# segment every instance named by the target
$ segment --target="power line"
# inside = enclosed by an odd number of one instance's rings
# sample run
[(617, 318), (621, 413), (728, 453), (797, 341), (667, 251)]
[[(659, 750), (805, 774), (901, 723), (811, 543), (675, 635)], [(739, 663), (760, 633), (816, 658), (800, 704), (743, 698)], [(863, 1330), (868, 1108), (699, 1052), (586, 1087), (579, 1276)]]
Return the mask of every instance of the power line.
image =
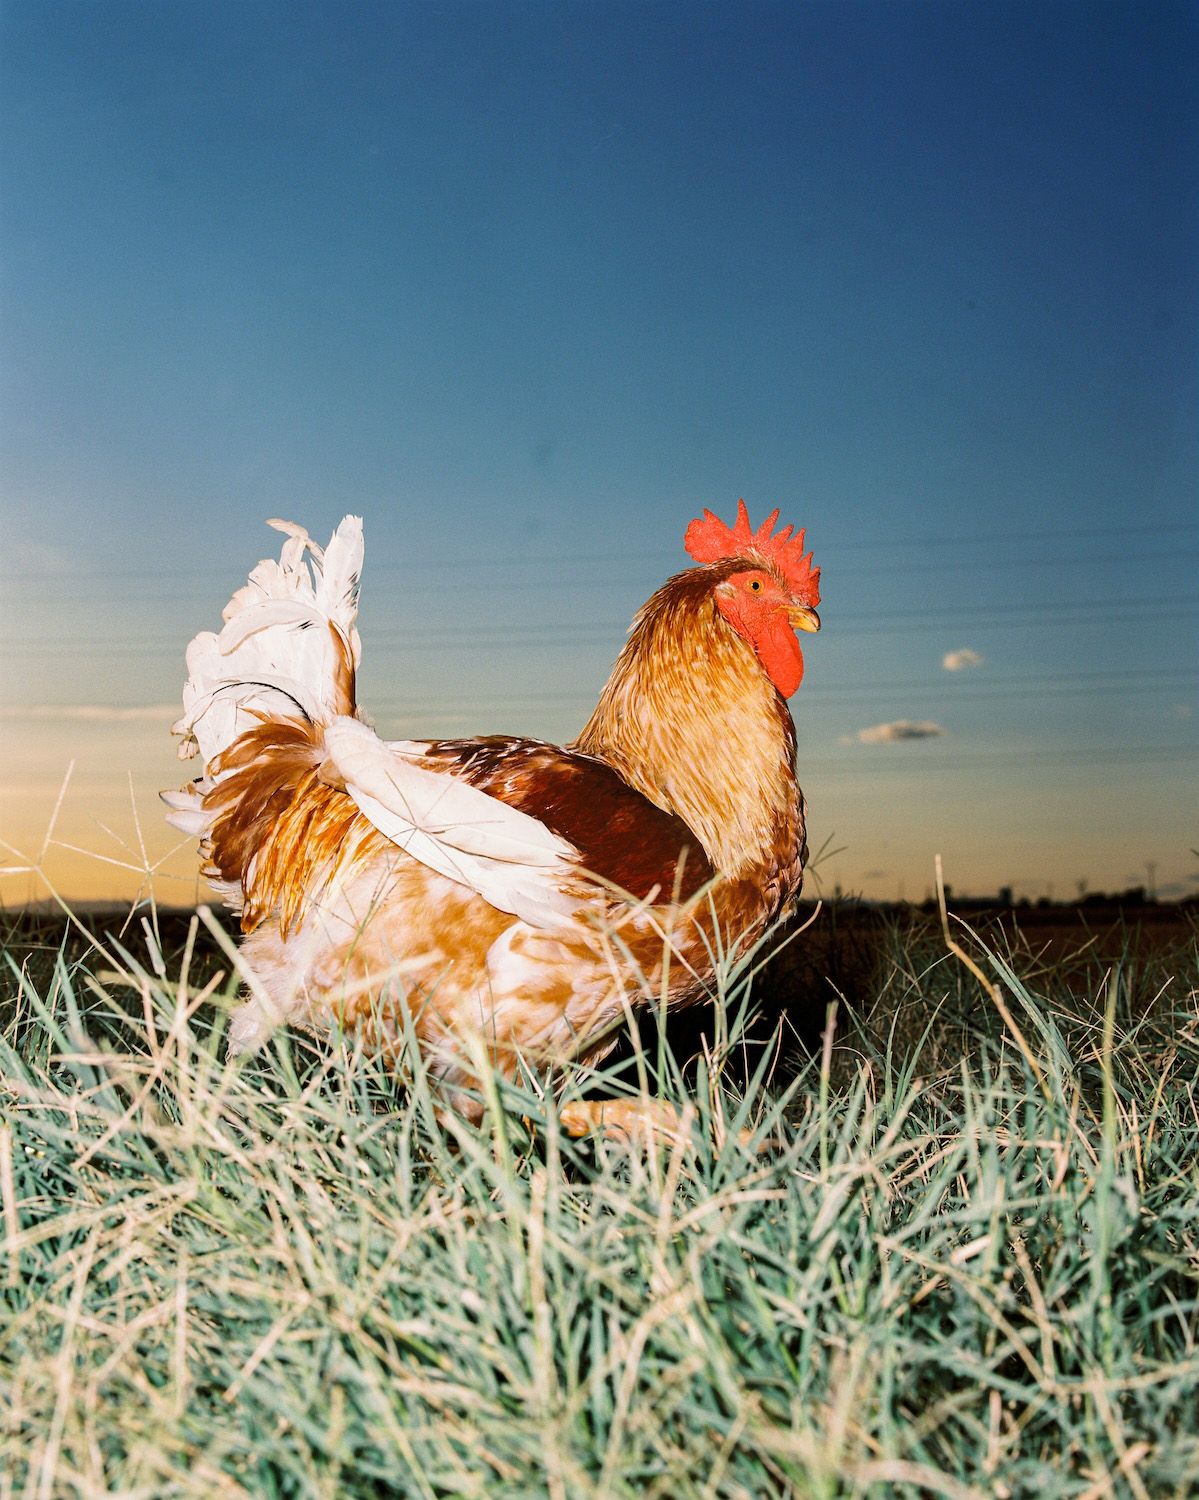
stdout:
[[(1072, 685), (1033, 675), (995, 680), (1006, 685), (990, 691), (964, 689), (940, 679), (824, 687), (810, 683), (804, 686), (800, 707), (805, 703), (871, 702), (890, 697), (915, 698), (942, 690), (948, 695), (946, 706), (951, 709), (959, 702), (1012, 698), (1102, 697), (1157, 693), (1172, 694), (1196, 684), (1196, 674), (1186, 669), (1148, 674), (1140, 672), (1084, 673), (1079, 677), (1113, 680)], [(587, 707), (594, 699), (594, 688), (578, 688), (570, 690), (525, 692), (483, 693), (474, 691), (454, 697), (402, 696), (386, 693), (371, 693), (366, 706), (375, 714), (392, 717), (427, 716), (496, 705), (516, 708), (531, 704), (557, 704)], [(0, 705), (0, 718), (19, 719), (22, 714), (56, 705)]]
[(860, 755), (870, 754), (869, 762), (859, 758), (859, 746), (845, 747), (856, 756), (853, 761), (831, 759), (826, 756), (799, 754), (798, 773), (802, 784), (807, 772), (817, 770), (824, 774), (882, 775), (887, 774), (917, 774), (936, 775), (949, 770), (976, 770), (990, 766), (1080, 766), (1155, 761), (1169, 763), (1199, 759), (1199, 745), (1192, 747), (1153, 746), (1053, 751), (971, 752), (954, 755), (939, 755), (926, 748), (923, 759), (907, 758), (902, 762), (883, 758), (894, 754), (896, 745), (884, 746), (860, 746)]
[[(1088, 539), (1102, 537), (1150, 537), (1199, 532), (1194, 522), (1179, 522), (1151, 526), (1135, 525), (1080, 529), (991, 533), (953, 536), (933, 535), (894, 537), (865, 541), (820, 543), (827, 554), (879, 551), (898, 551), (929, 547), (1018, 545), (1023, 548), (1034, 542)], [(534, 566), (555, 566), (572, 563), (628, 562), (675, 558), (679, 567), (687, 566), (679, 549), (647, 548), (614, 552), (592, 552), (584, 554), (517, 554), (464, 558), (438, 554), (422, 557), (405, 556), (395, 561), (369, 564), (372, 574), (384, 574), (399, 570), (423, 571), (434, 568), (445, 571)], [(223, 577), (238, 574), (238, 566), (207, 564), (190, 567), (172, 567), (159, 573), (139, 567), (84, 570), (60, 573), (46, 568), (39, 573), (28, 570), (5, 576), (4, 582), (101, 580), (122, 577), (165, 577), (175, 580), (186, 577)], [(1154, 558), (1170, 558), (1178, 554), (1153, 554)], [(1026, 560), (1013, 561), (1010, 566), (1027, 566)], [(1111, 560), (1123, 563), (1134, 559), (1122, 556)]]
[[(1070, 678), (1041, 674), (999, 678), (972, 688), (955, 683), (943, 673), (935, 677), (892, 682), (852, 683), (827, 686), (809, 682), (803, 688), (804, 700), (818, 698), (821, 702), (859, 697), (868, 700), (887, 695), (943, 694), (949, 704), (993, 696), (1119, 694), (1141, 691), (1173, 692), (1199, 683), (1199, 676), (1188, 668), (1154, 671), (1136, 670), (1082, 673)], [(470, 703), (545, 702), (580, 702), (587, 696), (585, 689), (532, 692), (472, 693)], [(410, 708), (462, 708), (462, 697), (408, 697), (380, 694), (371, 696), (371, 707), (400, 706)]]
[(1114, 599), (1109, 595), (1092, 600), (1046, 601), (1006, 605), (985, 603), (967, 606), (929, 607), (920, 606), (901, 610), (885, 609), (848, 612), (843, 618), (851, 622), (872, 619), (889, 620), (897, 618), (967, 618), (977, 614), (1000, 615), (1034, 613), (1047, 615), (1075, 610), (1103, 608), (1110, 614), (1118, 608), (1123, 619), (1133, 620), (1135, 611), (1155, 609), (1161, 607), (1199, 607), (1199, 595), (1184, 595), (1163, 598), (1155, 597), (1139, 600)]
[[(981, 571), (1042, 567), (1125, 566), (1143, 563), (1166, 563), (1192, 561), (1199, 557), (1199, 552), (1174, 550), (1163, 552), (1110, 554), (1098, 557), (1076, 557), (989, 559), (978, 565)], [(913, 563), (905, 561), (902, 565), (886, 564), (863, 567), (854, 565), (836, 570), (838, 577), (883, 576), (901, 572), (905, 575), (960, 570), (960, 562)], [(596, 555), (522, 560), (519, 565), (548, 567), (572, 563), (590, 567), (601, 561), (622, 562), (643, 561), (654, 553)], [(413, 565), (403, 562), (375, 564), (370, 575), (387, 577), (408, 572)], [(823, 559), (855, 548), (829, 547), (820, 549), (822, 565), (827, 572), (830, 566)], [(681, 560), (673, 571), (682, 570), (692, 564)], [(576, 587), (576, 582), (568, 580), (558, 585), (563, 588)], [(454, 565), (464, 568), (476, 565), (465, 561)], [(446, 566), (438, 562), (437, 567), (440, 572)], [(412, 580), (413, 587), (420, 580)]]
[[(956, 622), (983, 624), (994, 621), (1002, 623), (1097, 623), (1094, 619), (1080, 617), (1102, 611), (1098, 621), (1109, 621), (1116, 607), (1127, 622), (1160, 620), (1199, 609), (1199, 595), (1135, 600), (1103, 599), (952, 607), (921, 607), (855, 611), (833, 618), (837, 635), (863, 633), (853, 627), (860, 622), (914, 621), (919, 627), (937, 629)], [(445, 627), (434, 630), (384, 628), (369, 634), (368, 647), (391, 647), (411, 641), (430, 645), (468, 643), (484, 639), (514, 644), (558, 643), (574, 645), (622, 640), (628, 622), (597, 622), (531, 625), (523, 623)], [(15, 640), (8, 638), (0, 643), (0, 652), (71, 650), (81, 655), (128, 650), (130, 654), (182, 652), (183, 643), (148, 642), (141, 638), (109, 641), (96, 647), (55, 639)], [(1067, 618), (1073, 612), (1081, 615), (1077, 620)], [(867, 633), (879, 633), (871, 626)]]
[[(986, 680), (987, 684), (1007, 687), (1028, 684), (1046, 684), (1052, 681), (1060, 681), (1066, 684), (1089, 681), (1106, 682), (1121, 679), (1139, 679), (1156, 676), (1177, 676), (1192, 677), (1196, 674), (1190, 668), (1170, 668), (1135, 667), (1109, 670), (1062, 673), (1037, 673), (996, 676), (976, 670), (971, 673), (950, 674), (942, 670), (935, 680), (945, 682), (952, 692), (954, 680), (970, 675)], [(855, 684), (865, 690), (895, 686), (919, 688), (927, 685), (928, 679), (912, 679), (903, 683), (885, 682)]]
[[(596, 697), (594, 690), (589, 696), (586, 692), (534, 695), (515, 693), (504, 699), (471, 696), (465, 704), (462, 698), (437, 700), (424, 698), (406, 699), (371, 696), (366, 705), (373, 713), (415, 713), (428, 714), (460, 711), (478, 704), (509, 704), (514, 706), (537, 702), (586, 705)], [(996, 701), (1035, 699), (1132, 697), (1155, 693), (1171, 695), (1190, 684), (1184, 682), (1155, 684), (1145, 688), (1130, 687), (1063, 689), (1012, 689), (989, 694), (964, 695), (964, 700), (973, 703)], [(833, 689), (807, 691), (802, 700), (809, 703), (846, 705), (891, 702), (901, 697), (905, 703), (922, 701), (918, 690), (890, 690), (872, 695)]]
[[(1140, 564), (1184, 564), (1199, 559), (1198, 551), (1173, 551), (1157, 553), (1112, 555), (1096, 558), (1031, 558), (988, 560), (978, 566), (979, 573), (988, 575), (1005, 570), (1027, 571), (1048, 567), (1071, 570), (1093, 567), (1127, 567)], [(894, 576), (899, 571), (904, 577), (951, 572), (960, 573), (962, 568), (959, 562), (942, 562), (864, 567), (837, 568), (834, 575), (840, 583), (847, 578)], [(403, 575), (405, 593), (445, 593), (444, 580), (431, 581), (406, 576), (411, 570), (402, 564), (372, 568), (371, 577), (375, 581)], [(139, 589), (136, 597), (139, 604), (210, 600), (215, 591), (203, 586), (150, 594)], [(538, 594), (552, 592), (567, 595), (585, 587), (610, 589), (611, 584), (593, 577), (583, 580), (543, 576), (536, 581)], [(528, 592), (528, 585), (493, 585), (490, 591), (495, 598), (515, 595), (522, 597)], [(82, 581), (108, 582), (108, 575), (71, 575), (60, 580), (66, 587), (75, 588)], [(7, 581), (6, 588), (23, 581), (43, 591), (50, 580), (25, 579)], [(572, 561), (591, 567), (596, 559), (579, 558)], [(824, 565), (827, 592), (830, 567), (827, 561)]]
[[(1125, 696), (1142, 693), (1174, 693), (1197, 682), (1194, 674), (1187, 674), (1179, 678), (1158, 682), (1114, 683), (1106, 687), (1095, 685), (1072, 687), (1056, 687), (1034, 686), (986, 691), (976, 690), (954, 693), (948, 703), (1030, 698), (1063, 698)], [(881, 697), (912, 697), (922, 692), (929, 693), (930, 688), (921, 689), (899, 688), (877, 689), (870, 692), (859, 689), (812, 689), (812, 695), (822, 701), (875, 701)]]
[(1078, 529), (1049, 530), (1037, 532), (1008, 530), (1002, 533), (988, 533), (945, 537), (937, 535), (902, 540), (888, 539), (845, 544), (845, 550), (879, 550), (892, 549), (902, 545), (918, 546), (994, 544), (1007, 543), (1023, 545), (1033, 541), (1077, 540), (1083, 538), (1114, 536), (1150, 536), (1199, 531), (1199, 526), (1193, 521), (1174, 523), (1163, 523), (1147, 526), (1142, 524)]

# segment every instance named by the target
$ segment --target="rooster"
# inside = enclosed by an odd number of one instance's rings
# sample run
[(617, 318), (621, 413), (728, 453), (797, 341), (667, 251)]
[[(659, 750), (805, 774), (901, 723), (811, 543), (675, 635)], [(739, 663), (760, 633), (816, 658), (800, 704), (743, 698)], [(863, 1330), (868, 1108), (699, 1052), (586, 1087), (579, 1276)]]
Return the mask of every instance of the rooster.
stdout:
[[(202, 756), (203, 773), (181, 792), (163, 793), (173, 826), (199, 837), (206, 875), (241, 916), (242, 952), (253, 985), (229, 1025), (232, 1047), (253, 1049), (276, 1023), (358, 1030), (367, 1045), (397, 1059), (409, 1030), (450, 1107), (479, 1119), (478, 1070), (483, 1057), (508, 1078), (521, 1067), (597, 1061), (612, 1047), (628, 1004), (692, 1002), (709, 994), (718, 953), (753, 942), (799, 895), (806, 852), (803, 798), (796, 779), (794, 727), (786, 701), (800, 686), (804, 666), (797, 633), (819, 630), (819, 571), (790, 526), (774, 533), (778, 509), (754, 532), (743, 500), (732, 528), (707, 511), (687, 528), (684, 546), (697, 564), (667, 581), (639, 611), (591, 718), (566, 747), (514, 736), (385, 742), (362, 719), (354, 691), (361, 646), (355, 625), (363, 551), (362, 520), (347, 515), (324, 550), (291, 522), (268, 523), (287, 536), (279, 561), (261, 561), (225, 608), (221, 633), (203, 632), (188, 647), (183, 715), (173, 727), (181, 759)], [(602, 1107), (583, 1102), (566, 1123), (574, 1134), (602, 1122)]]

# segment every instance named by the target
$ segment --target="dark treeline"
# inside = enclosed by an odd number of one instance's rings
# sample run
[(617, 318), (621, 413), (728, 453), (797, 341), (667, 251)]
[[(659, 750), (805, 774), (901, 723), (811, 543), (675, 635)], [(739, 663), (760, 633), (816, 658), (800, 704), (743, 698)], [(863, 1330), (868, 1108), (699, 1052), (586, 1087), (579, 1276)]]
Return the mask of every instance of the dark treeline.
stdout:
[[(754, 960), (758, 970), (751, 992), (756, 1018), (749, 1035), (763, 1041), (782, 1023), (790, 1038), (789, 1049), (803, 1055), (818, 1050), (831, 1006), (844, 1018), (884, 1015), (900, 1001), (911, 978), (941, 963), (947, 989), (956, 982), (956, 960), (948, 960), (936, 903), (878, 903), (844, 898), (803, 902), (793, 917), (776, 931)], [(1147, 976), (1195, 941), (1199, 901), (1152, 902), (1141, 887), (1111, 895), (1096, 893), (1074, 902), (1005, 903), (1000, 897), (964, 898), (946, 892), (957, 935), (980, 954), (984, 948), (1010, 961), (1022, 975), (1044, 974), (1082, 995), (1094, 992), (1112, 970)], [(154, 966), (142, 923), (157, 934), (168, 976), (178, 974), (194, 915), (189, 908), (82, 907), (70, 917), (41, 907), (0, 912), (0, 943), (12, 964), (44, 987), (57, 963), (96, 965), (98, 944), (115, 954), (118, 946), (151, 971)], [(716, 1028), (710, 1005), (700, 1004), (687, 1011), (671, 1010), (667, 1021), (676, 1056), (698, 1056)], [(217, 971), (229, 972), (229, 959), (202, 926), (195, 935), (188, 979), (194, 992)], [(213, 908), (226, 932), (236, 941), (237, 919), (221, 908)], [(645, 1041), (657, 1022), (647, 1011), (639, 1027)]]

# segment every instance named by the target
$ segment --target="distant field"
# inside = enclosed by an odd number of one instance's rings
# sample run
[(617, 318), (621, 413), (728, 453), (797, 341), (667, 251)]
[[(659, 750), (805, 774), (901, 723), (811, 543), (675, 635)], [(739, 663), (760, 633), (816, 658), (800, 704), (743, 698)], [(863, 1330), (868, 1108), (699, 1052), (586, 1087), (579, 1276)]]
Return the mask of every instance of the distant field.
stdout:
[(520, 1092), (494, 1083), (481, 1131), (439, 1121), (422, 1077), (400, 1086), (348, 1046), (283, 1033), (266, 1056), (238, 1066), (225, 1059), (222, 1020), (235, 992), (222, 948), (183, 913), (141, 919), (8, 917), (0, 1001), (0, 1496), (651, 1497), (1193, 1495), (1199, 1487), (1199, 945), (1184, 911), (976, 913), (961, 940), (999, 989), (1012, 1024), (944, 945), (931, 915), (829, 907), (764, 969), (758, 955), (728, 969), (716, 1004), (670, 1023), (664, 1047), (651, 1019), (602, 1073), (570, 1082), (590, 1093), (650, 1089), (692, 1106), (690, 1145), (639, 1150), (563, 1137), (536, 1079)]

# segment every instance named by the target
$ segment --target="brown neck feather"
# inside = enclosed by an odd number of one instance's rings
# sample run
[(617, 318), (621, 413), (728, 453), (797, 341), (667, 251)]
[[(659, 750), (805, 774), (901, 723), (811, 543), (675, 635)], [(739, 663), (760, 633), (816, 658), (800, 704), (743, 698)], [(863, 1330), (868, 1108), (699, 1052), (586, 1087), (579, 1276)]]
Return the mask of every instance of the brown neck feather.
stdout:
[(799, 836), (799, 794), (794, 772), (794, 730), (789, 712), (749, 647), (719, 613), (713, 595), (714, 584), (746, 563), (738, 560), (714, 567), (689, 570), (670, 579), (640, 610), (595, 710), (574, 747), (602, 758), (656, 805), (683, 818), (702, 843), (713, 865), (728, 877), (791, 859)]

